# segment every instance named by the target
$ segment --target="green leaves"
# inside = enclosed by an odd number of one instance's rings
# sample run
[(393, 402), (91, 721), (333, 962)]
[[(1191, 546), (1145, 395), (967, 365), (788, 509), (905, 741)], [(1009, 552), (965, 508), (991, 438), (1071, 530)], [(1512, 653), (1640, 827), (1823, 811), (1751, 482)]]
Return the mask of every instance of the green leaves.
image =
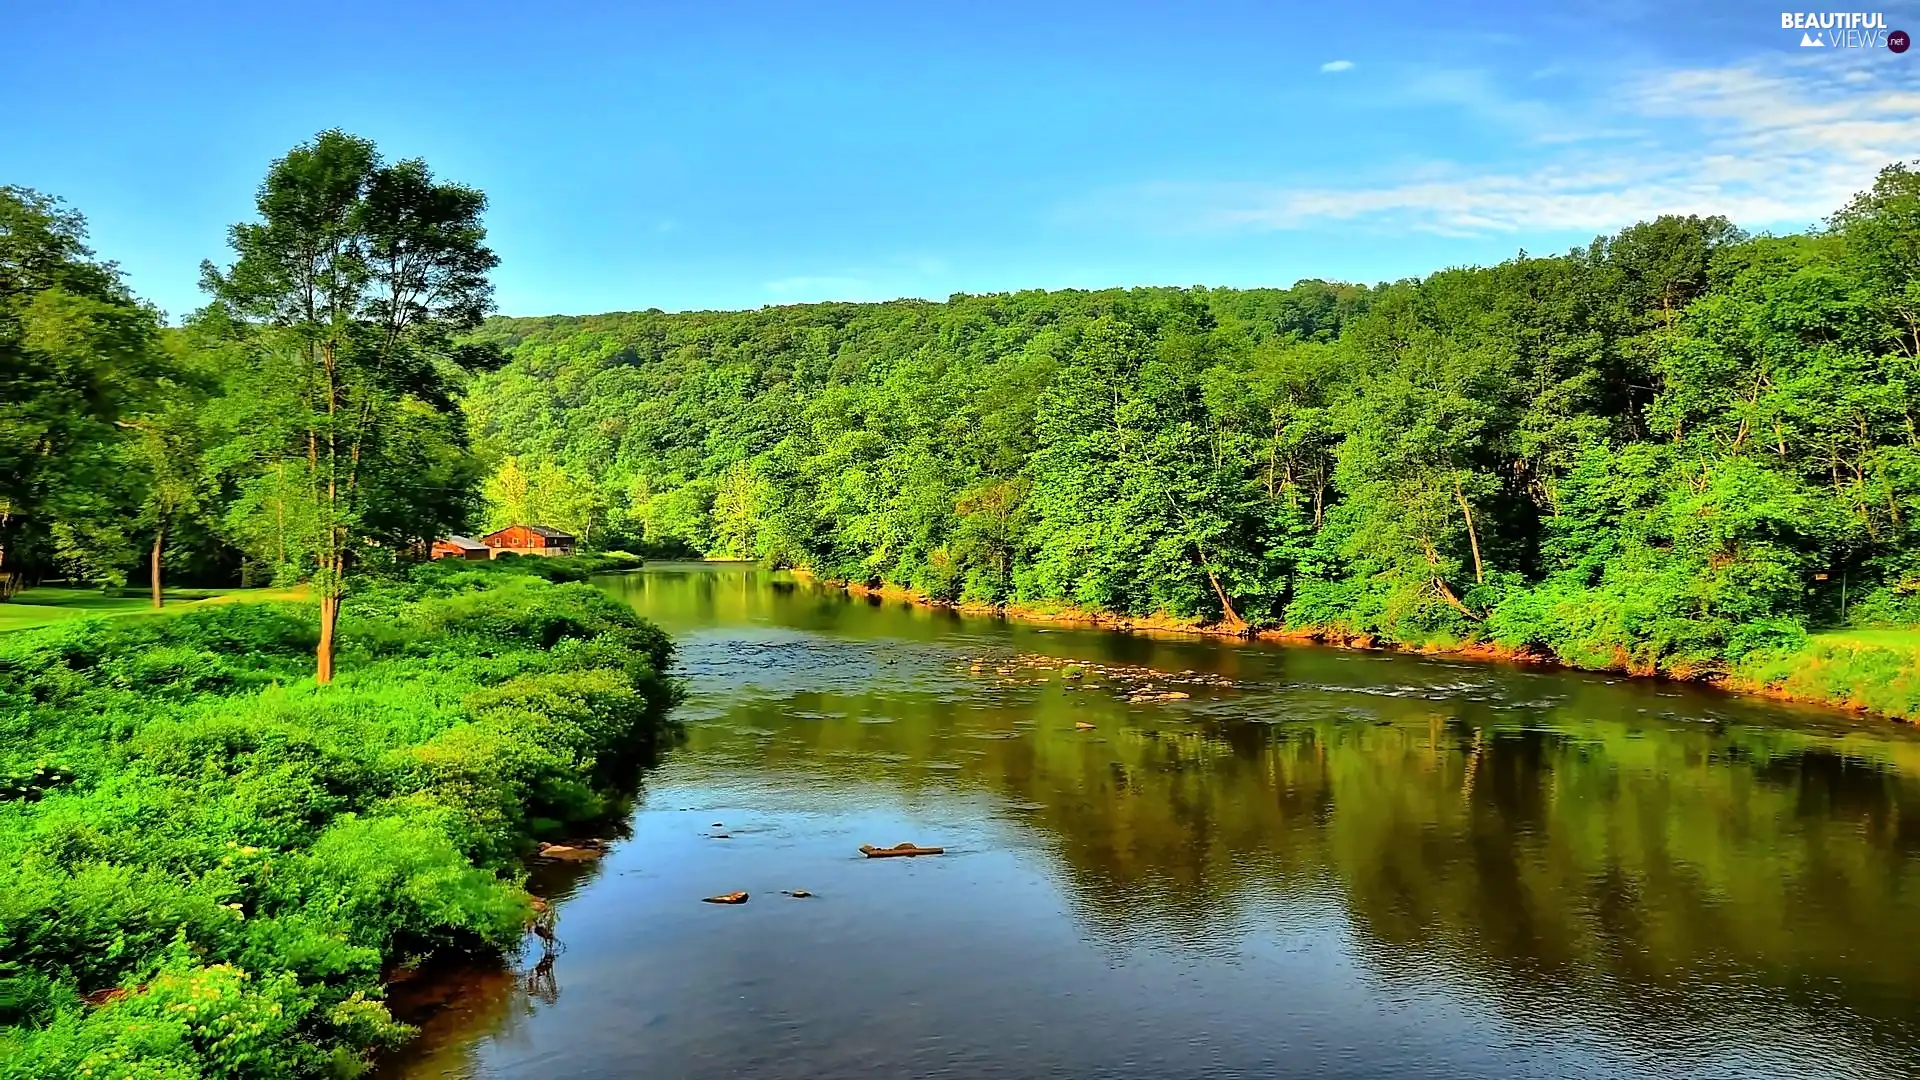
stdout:
[(85, 242), (85, 221), (55, 199), (24, 188), (0, 187), (0, 602), (8, 598), (22, 577), (61, 568), (91, 580), (115, 581), (124, 570), (133, 550), (128, 510), (142, 499), (138, 478), (124, 473), (122, 420), (135, 411), (165, 367), (158, 343), (157, 313), (138, 304), (124, 288), (112, 263), (97, 262)]
[(201, 276), (215, 303), (200, 318), (202, 332), (229, 347), (245, 364), (225, 388), (233, 448), (221, 454), (237, 494), (225, 514), (229, 531), (278, 576), (307, 576), (320, 600), (322, 625), (316, 673), (323, 683), (332, 677), (333, 622), (350, 567), (370, 542), (393, 551), (419, 547), (464, 524), (475, 502), (479, 470), (453, 417), (461, 364), (488, 365), (490, 351), (456, 344), (453, 337), (476, 326), (491, 304), (489, 273), (498, 260), (484, 244), (484, 195), (466, 186), (438, 182), (419, 159), (387, 164), (370, 141), (331, 129), (272, 163), (256, 199), (258, 220), (234, 225), (229, 237), (236, 259), (225, 272), (208, 263)]
[(0, 636), (0, 779), (0, 859), (12, 869), (0, 896), (0, 1040), (18, 1075), (63, 1077), (135, 1064), (144, 1076), (329, 1076), (403, 1033), (379, 1003), (381, 974), (398, 958), (436, 949), (488, 952), (518, 944), (530, 911), (514, 873), (536, 830), (605, 811), (615, 770), (662, 734), (677, 690), (661, 675), (673, 655), (668, 638), (601, 591), (504, 566), (434, 564), (352, 595), (342, 626), (345, 651), (359, 661), (326, 693), (299, 676), (314, 641), (311, 611), (288, 605), (231, 603), (163, 619), (88, 622)]
[(1671, 216), (1632, 226), (1565, 255), (1451, 270), (1374, 289), (1306, 281), (1288, 290), (1149, 289), (958, 296), (942, 304), (816, 305), (734, 313), (642, 314), (488, 322), (475, 339), (513, 352), (508, 367), (475, 381), (468, 405), (477, 439), (526, 474), (552, 468), (605, 501), (608, 543), (664, 544), (807, 565), (827, 576), (903, 585), (933, 599), (1080, 605), (1136, 616), (1322, 625), (1402, 643), (1487, 638), (1526, 643), (1589, 666), (1716, 670), (1802, 626), (1909, 611), (1920, 590), (1919, 375), (1900, 297), (1915, 286), (1916, 173), (1895, 167), (1816, 235), (1749, 238), (1721, 217)]

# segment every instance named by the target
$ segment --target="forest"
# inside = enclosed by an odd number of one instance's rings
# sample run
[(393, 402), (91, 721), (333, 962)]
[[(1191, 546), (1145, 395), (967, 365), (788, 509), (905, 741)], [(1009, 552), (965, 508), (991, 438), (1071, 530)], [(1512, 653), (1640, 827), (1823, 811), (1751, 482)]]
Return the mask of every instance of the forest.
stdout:
[(511, 358), (469, 385), (464, 406), (476, 450), (492, 463), (486, 503), (505, 518), (539, 517), (630, 549), (770, 560), (839, 580), (907, 589), (930, 601), (1185, 619), (1219, 628), (1418, 646), (1480, 645), (1583, 667), (1728, 679), (1912, 717), (1920, 708), (1911, 634), (1920, 606), (1920, 171), (1894, 164), (1821, 227), (1800, 235), (1749, 235), (1721, 217), (1659, 217), (1569, 252), (1372, 286), (1303, 281), (1287, 289), (1148, 288), (955, 296), (943, 303), (817, 304), (745, 311), (487, 319), (471, 339)]
[(307, 583), (329, 628), (352, 575), (404, 562), (444, 532), (534, 521), (571, 530), (591, 549), (758, 559), (950, 603), (1178, 620), (1223, 630), (1426, 647), (1473, 646), (1587, 667), (1765, 684), (1908, 717), (1920, 709), (1911, 648), (1920, 604), (1920, 170), (1896, 163), (1819, 227), (1794, 235), (1750, 235), (1721, 217), (1660, 217), (1566, 252), (1373, 285), (1303, 281), (1284, 289), (1137, 288), (576, 317), (492, 318), (481, 192), (436, 180), (422, 161), (387, 162), (364, 140), (330, 131), (275, 164), (259, 193), (260, 220), (234, 226), (229, 264), (202, 267), (208, 306), (170, 327), (86, 247), (83, 218), (48, 195), (9, 187), (0, 207), (0, 595), (49, 576), (122, 587), (172, 574), (196, 583)]

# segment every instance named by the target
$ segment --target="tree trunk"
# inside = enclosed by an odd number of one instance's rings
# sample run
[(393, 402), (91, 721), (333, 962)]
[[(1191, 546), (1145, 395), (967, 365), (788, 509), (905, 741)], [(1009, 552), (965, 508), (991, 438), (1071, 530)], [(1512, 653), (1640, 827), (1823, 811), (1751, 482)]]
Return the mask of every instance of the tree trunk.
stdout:
[(320, 598), (320, 626), (315, 679), (317, 684), (326, 685), (332, 681), (334, 668), (335, 631), (340, 605), (340, 596), (336, 591), (330, 590)]
[(1476, 531), (1469, 505), (1459, 485), (1456, 485), (1456, 497), (1462, 509), (1469, 534), (1471, 548), (1474, 561), (1477, 584), (1484, 584), (1484, 574), (1481, 554)]
[(1422, 537), (1425, 553), (1433, 572), (1431, 580), (1441, 598), (1451, 606), (1468, 617), (1477, 621), (1483, 621), (1485, 617), (1475, 613), (1462, 602), (1451, 589), (1440, 572), (1440, 564), (1436, 550), (1428, 537)]
[(162, 570), (165, 527), (163, 523), (156, 528), (156, 535), (152, 549), (150, 562), (152, 606), (157, 610), (163, 607), (163, 583)]
[(22, 584), (22, 574), (17, 570), (9, 567), (6, 562), (7, 549), (4, 542), (0, 542), (0, 602), (11, 601)]
[(1246, 624), (1233, 607), (1230, 600), (1210, 566), (1203, 562), (1203, 569), (1222, 606), (1225, 624), (1236, 630), (1245, 630)]

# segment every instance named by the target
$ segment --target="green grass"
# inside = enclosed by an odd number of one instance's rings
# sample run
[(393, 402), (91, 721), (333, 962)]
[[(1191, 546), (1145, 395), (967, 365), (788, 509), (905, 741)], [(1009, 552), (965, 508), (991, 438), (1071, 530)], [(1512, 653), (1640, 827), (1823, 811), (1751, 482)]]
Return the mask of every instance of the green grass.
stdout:
[(1746, 681), (1803, 699), (1849, 705), (1920, 723), (1920, 628), (1844, 629), (1816, 634), (1796, 649), (1757, 652), (1740, 661), (1734, 675)]
[[(0, 603), (0, 632), (42, 626), (67, 620), (96, 616), (118, 616), (156, 613), (149, 595), (108, 595), (96, 588), (44, 586), (20, 591), (11, 602)], [(291, 597), (288, 590), (258, 589), (167, 589), (163, 594), (168, 604), (157, 613), (176, 614), (205, 602), (232, 598), (255, 599), (286, 599)]]
[(1864, 629), (1835, 631), (1813, 635), (1813, 640), (1817, 642), (1854, 643), (1893, 648), (1902, 648), (1920, 651), (1920, 627), (1895, 629)]

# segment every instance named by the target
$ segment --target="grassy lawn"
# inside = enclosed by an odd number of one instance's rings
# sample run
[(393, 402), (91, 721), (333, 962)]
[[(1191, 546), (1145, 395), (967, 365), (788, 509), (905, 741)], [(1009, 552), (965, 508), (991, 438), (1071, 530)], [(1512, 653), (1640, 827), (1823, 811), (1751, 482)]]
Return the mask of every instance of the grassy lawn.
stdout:
[(1743, 662), (1737, 673), (1750, 682), (1806, 700), (1845, 704), (1920, 724), (1920, 627), (1833, 630), (1813, 635), (1805, 647), (1785, 653), (1756, 653)]
[(1895, 629), (1864, 629), (1835, 631), (1813, 635), (1815, 642), (1847, 643), (1906, 649), (1920, 652), (1920, 627)]
[[(70, 619), (98, 616), (156, 614), (147, 595), (103, 595), (97, 588), (45, 586), (21, 591), (12, 601), (0, 604), (0, 632), (39, 626)], [(177, 613), (199, 604), (246, 600), (295, 599), (300, 590), (259, 588), (253, 589), (230, 589), (167, 589), (164, 593), (167, 604), (158, 614)]]

